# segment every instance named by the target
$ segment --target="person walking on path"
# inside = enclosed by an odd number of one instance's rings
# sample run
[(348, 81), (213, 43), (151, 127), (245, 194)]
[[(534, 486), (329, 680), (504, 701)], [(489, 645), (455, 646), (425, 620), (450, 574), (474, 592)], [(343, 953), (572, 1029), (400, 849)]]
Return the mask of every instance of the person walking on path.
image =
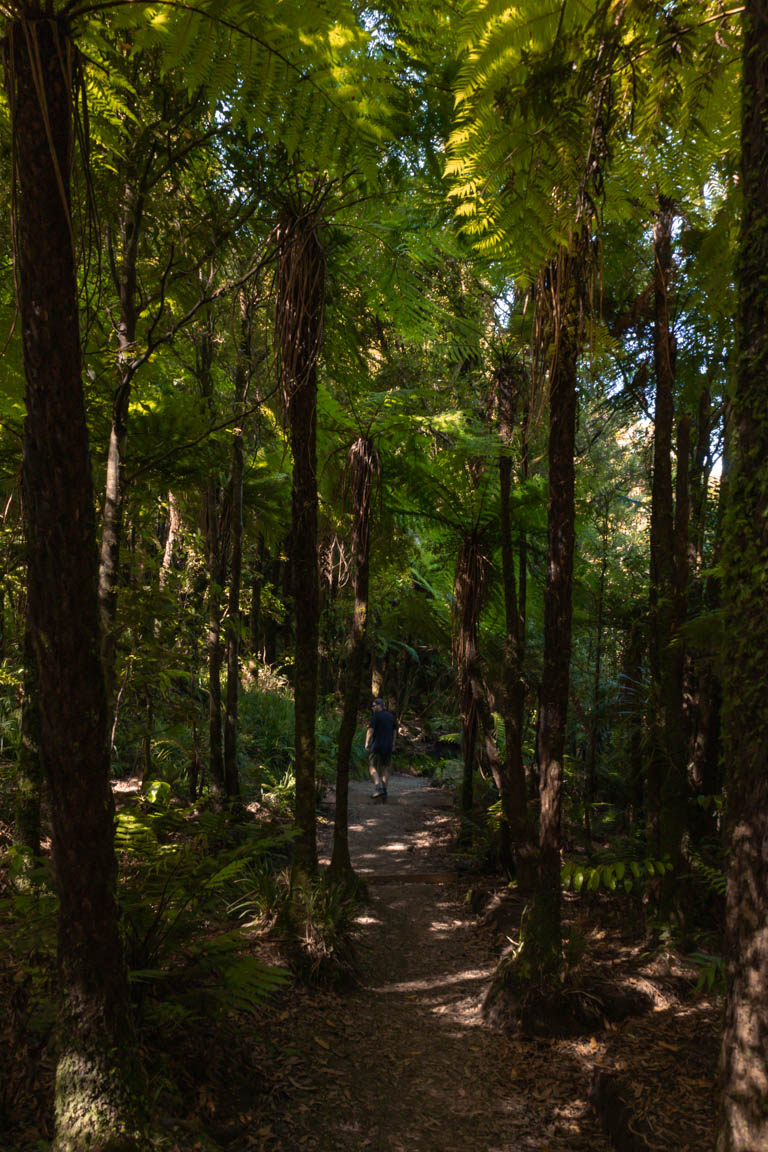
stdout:
[(378, 698), (373, 701), (371, 721), (366, 733), (365, 746), (369, 753), (369, 769), (374, 786), (373, 797), (386, 802), (389, 769), (394, 748), (396, 723), (394, 717), (386, 708), (383, 700)]

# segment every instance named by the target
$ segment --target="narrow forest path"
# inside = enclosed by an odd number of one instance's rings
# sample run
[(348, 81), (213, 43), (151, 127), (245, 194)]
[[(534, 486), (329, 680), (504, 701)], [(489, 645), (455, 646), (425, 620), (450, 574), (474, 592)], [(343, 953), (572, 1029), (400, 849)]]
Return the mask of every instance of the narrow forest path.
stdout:
[[(420, 780), (401, 776), (391, 779), (388, 805), (373, 804), (368, 783), (353, 783), (350, 800), (350, 844), (353, 863), (369, 882), (371, 900), (359, 916), (359, 985), (347, 993), (301, 989), (264, 1021), (264, 1053), (268, 1084), (252, 1146), (267, 1152), (293, 1152), (294, 1148), (322, 1152), (508, 1152), (532, 1148), (541, 1152), (604, 1151), (607, 1147), (586, 1100), (589, 1074), (589, 1043), (517, 1042), (485, 1028), (480, 1017), (481, 996), (495, 961), (489, 938), (479, 930), (466, 902), (467, 883), (447, 878), (455, 822), (449, 794)], [(327, 826), (320, 844), (330, 841)]]

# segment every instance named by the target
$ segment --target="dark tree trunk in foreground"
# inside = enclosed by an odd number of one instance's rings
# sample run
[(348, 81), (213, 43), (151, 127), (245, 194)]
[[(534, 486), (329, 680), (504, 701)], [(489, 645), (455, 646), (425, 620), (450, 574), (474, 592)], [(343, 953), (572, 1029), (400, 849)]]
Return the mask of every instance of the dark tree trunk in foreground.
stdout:
[(348, 875), (352, 870), (349, 854), (348, 835), (348, 801), (349, 769), (353, 739), (357, 725), (363, 668), (365, 658), (368, 608), (371, 500), (374, 482), (379, 470), (379, 456), (372, 440), (360, 437), (351, 448), (348, 459), (348, 486), (352, 496), (354, 517), (352, 547), (355, 565), (353, 617), (348, 649), (343, 712), (338, 741), (333, 849), (330, 872), (338, 876)]
[[(499, 460), (501, 540), (506, 629), (503, 666), (504, 690), (505, 761), (502, 769), (500, 790), (504, 820), (507, 826), (518, 886), (521, 891), (530, 891), (536, 882), (536, 854), (527, 807), (527, 793), (523, 749), (523, 735), (525, 688), (523, 677), (523, 632), (525, 625), (524, 588), (522, 584), (518, 595), (511, 525), (511, 490), (512, 460), (503, 450)], [(497, 372), (499, 415), (499, 430), (503, 446), (508, 447), (511, 442), (518, 388), (522, 383), (501, 365)], [(523, 551), (521, 547), (520, 561), (522, 573)]]
[(768, 662), (768, 614), (766, 608), (768, 557), (768, 287), (765, 271), (768, 260), (768, 207), (764, 193), (768, 182), (768, 3), (764, 0), (748, 0), (744, 18), (742, 137), (743, 212), (737, 269), (737, 369), (733, 405), (735, 445), (732, 475), (729, 479), (723, 553), (725, 622), (724, 681), (724, 722), (728, 837), (727, 914), (728, 993), (721, 1059), (722, 1115), (717, 1152), (751, 1152), (768, 1147), (768, 821), (768, 699), (765, 685)]
[(321, 185), (286, 209), (278, 230), (277, 307), (276, 327), (281, 365), (281, 380), (289, 425), (293, 459), (291, 559), (295, 639), (294, 689), (295, 707), (295, 817), (299, 832), (295, 847), (295, 864), (300, 871), (315, 873), (317, 864), (315, 811), (316, 805), (315, 775), (316, 751), (315, 729), (318, 687), (318, 639), (319, 579), (317, 546), (318, 528), (318, 507), (316, 463), (317, 362), (322, 339), (325, 278), (325, 258), (319, 235), (320, 211), (325, 192)]
[(530, 938), (532, 962), (543, 972), (559, 967), (561, 952), (561, 820), (564, 748), (569, 686), (572, 621), (572, 592), (575, 533), (574, 452), (577, 400), (577, 369), (579, 352), (581, 256), (563, 252), (552, 270), (552, 297), (559, 314), (559, 331), (550, 372), (548, 465), (549, 477), (547, 572), (544, 615), (544, 650), (538, 733), (541, 808), (539, 850), (539, 882), (532, 906), (527, 934)]
[(15, 253), (20, 295), (27, 410), (23, 481), (28, 539), (28, 621), (38, 666), (41, 718), (40, 748), (50, 795), (54, 868), (60, 903), (58, 939), (61, 1002), (55, 1109), (57, 1152), (128, 1152), (139, 1147), (136, 1089), (139, 1079), (123, 951), (118, 927), (112, 798), (109, 781), (107, 706), (101, 662), (97, 591), (97, 554), (87, 430), (81, 376), (79, 319), (69, 200), (75, 55), (64, 21), (45, 18), (39, 13), (8, 25), (4, 59), (15, 151), (16, 179)]

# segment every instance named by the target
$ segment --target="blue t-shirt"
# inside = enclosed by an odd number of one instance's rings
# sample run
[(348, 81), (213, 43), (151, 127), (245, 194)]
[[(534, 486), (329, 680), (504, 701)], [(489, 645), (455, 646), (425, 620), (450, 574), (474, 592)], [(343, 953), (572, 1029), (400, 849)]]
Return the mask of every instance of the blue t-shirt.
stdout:
[(392, 714), (387, 711), (374, 711), (371, 719), (372, 737), (371, 749), (374, 753), (389, 754), (393, 751), (395, 727), (395, 720)]

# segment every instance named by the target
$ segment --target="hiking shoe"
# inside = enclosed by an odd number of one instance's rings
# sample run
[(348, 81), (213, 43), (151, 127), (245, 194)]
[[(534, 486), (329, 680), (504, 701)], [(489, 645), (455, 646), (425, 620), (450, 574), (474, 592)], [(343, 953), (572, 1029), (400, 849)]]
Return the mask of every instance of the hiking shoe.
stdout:
[(386, 791), (380, 786), (376, 786), (372, 794), (372, 798), (382, 798), (386, 799)]
[(381, 795), (382, 799), (383, 802), (387, 802), (388, 797), (388, 793), (386, 787), (383, 787), (381, 791)]

